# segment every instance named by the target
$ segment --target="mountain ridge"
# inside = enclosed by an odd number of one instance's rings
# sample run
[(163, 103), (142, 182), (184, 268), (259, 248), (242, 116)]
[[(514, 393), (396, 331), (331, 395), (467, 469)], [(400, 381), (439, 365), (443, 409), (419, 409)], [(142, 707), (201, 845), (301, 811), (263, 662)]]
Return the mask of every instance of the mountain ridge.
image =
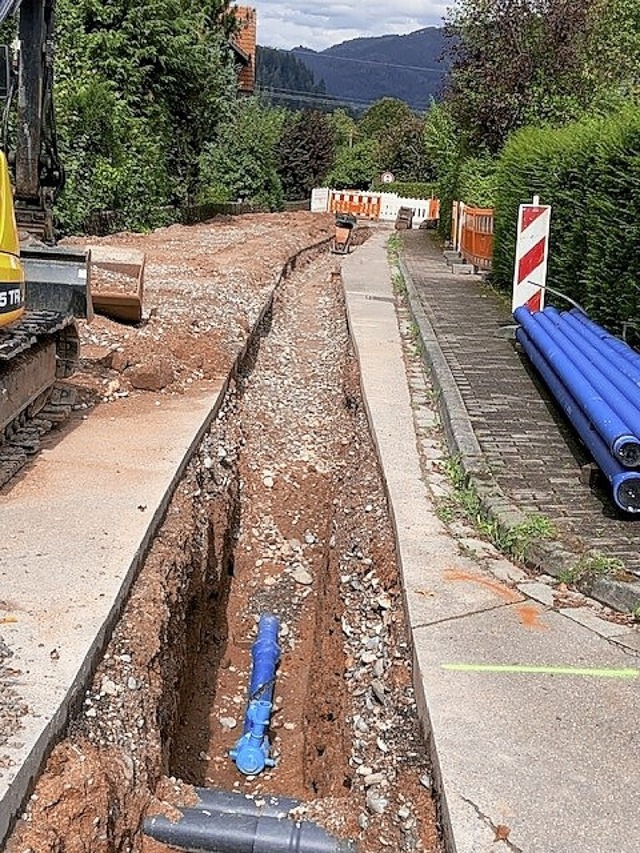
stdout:
[(420, 111), (427, 109), (432, 99), (441, 95), (449, 64), (444, 57), (447, 41), (442, 27), (426, 27), (404, 35), (389, 34), (373, 37), (361, 37), (343, 42), (318, 52), (301, 46), (289, 52), (309, 68), (318, 82), (323, 81), (327, 94), (356, 102), (372, 102), (384, 97), (394, 97), (407, 102), (413, 108)]

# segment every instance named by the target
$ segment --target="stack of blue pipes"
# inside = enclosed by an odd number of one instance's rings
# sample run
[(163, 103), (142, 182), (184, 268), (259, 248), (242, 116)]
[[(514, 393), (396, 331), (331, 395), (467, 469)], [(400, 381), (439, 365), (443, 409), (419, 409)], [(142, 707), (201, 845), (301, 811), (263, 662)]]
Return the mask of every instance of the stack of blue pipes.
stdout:
[(513, 314), (519, 325), (516, 337), (611, 485), (615, 504), (626, 513), (640, 513), (640, 355), (623, 341), (613, 336), (578, 309), (560, 312), (552, 306), (533, 313), (526, 307), (519, 307)]

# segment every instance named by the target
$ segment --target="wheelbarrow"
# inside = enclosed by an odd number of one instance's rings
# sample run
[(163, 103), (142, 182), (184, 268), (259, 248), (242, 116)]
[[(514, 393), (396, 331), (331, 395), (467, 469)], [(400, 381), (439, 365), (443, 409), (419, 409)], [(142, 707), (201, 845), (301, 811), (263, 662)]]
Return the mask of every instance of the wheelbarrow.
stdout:
[(335, 254), (345, 255), (349, 253), (352, 239), (353, 230), (357, 224), (356, 218), (353, 214), (347, 213), (337, 213), (335, 220), (335, 232), (331, 251)]

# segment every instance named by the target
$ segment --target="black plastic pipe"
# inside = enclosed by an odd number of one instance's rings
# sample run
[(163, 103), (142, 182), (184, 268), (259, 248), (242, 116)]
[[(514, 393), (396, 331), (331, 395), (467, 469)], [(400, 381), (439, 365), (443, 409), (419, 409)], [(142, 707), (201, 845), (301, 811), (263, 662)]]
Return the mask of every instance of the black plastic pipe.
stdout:
[(144, 819), (144, 833), (160, 842), (193, 853), (288, 853), (357, 853), (354, 842), (336, 839), (314, 822), (290, 819), (287, 815), (299, 802), (285, 798), (262, 797), (255, 801), (238, 794), (197, 788), (200, 803), (193, 808), (180, 808), (181, 817), (174, 822), (162, 814)]
[(237, 792), (231, 792), (218, 789), (206, 788), (195, 788), (199, 801), (195, 808), (202, 810), (211, 810), (233, 814), (257, 815), (280, 818), (287, 817), (291, 811), (301, 805), (300, 801), (292, 798), (263, 795), (257, 795), (249, 797)]

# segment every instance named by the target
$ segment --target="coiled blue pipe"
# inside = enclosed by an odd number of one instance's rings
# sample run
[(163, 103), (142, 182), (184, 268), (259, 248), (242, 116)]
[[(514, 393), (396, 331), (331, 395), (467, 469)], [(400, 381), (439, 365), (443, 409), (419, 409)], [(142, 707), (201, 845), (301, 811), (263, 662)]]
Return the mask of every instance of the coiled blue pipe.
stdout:
[(544, 380), (558, 403), (570, 420), (606, 477), (611, 484), (614, 502), (623, 511), (631, 513), (640, 513), (640, 473), (626, 470), (611, 454), (599, 434), (593, 427), (567, 388), (558, 377), (541, 352), (522, 327), (516, 330), (517, 339)]
[(261, 614), (257, 637), (252, 647), (252, 673), (250, 681), (248, 702), (245, 718), (243, 734), (229, 753), (240, 771), (247, 775), (256, 775), (263, 771), (266, 766), (274, 766), (275, 762), (270, 756), (270, 745), (267, 734), (272, 710), (276, 668), (280, 659), (280, 649), (278, 644), (279, 618), (271, 614)]
[[(544, 311), (532, 315), (528, 308), (522, 307), (513, 312), (515, 317), (556, 375), (567, 389), (588, 420), (598, 432), (613, 456), (623, 465), (630, 467), (640, 465), (640, 440), (632, 431), (628, 423), (617, 414), (605, 397), (616, 398), (620, 396), (614, 386), (592, 366), (583, 374), (584, 359), (573, 345), (565, 341), (551, 321), (544, 316)], [(635, 408), (623, 406), (623, 410), (628, 412), (629, 420), (638, 422)]]

